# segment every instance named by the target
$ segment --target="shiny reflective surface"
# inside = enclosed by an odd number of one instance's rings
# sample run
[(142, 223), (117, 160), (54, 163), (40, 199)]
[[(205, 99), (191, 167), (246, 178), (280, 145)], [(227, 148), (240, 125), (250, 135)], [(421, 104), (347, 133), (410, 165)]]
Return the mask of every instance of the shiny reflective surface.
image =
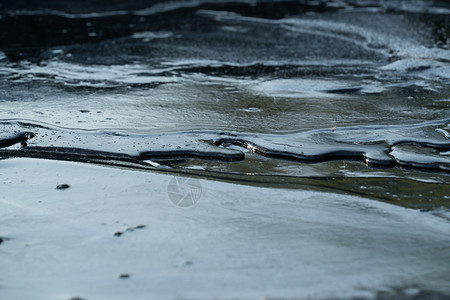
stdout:
[[(417, 13), (424, 3), (416, 2), (394, 8), (368, 1), (331, 2), (324, 6), (313, 1), (303, 3), (289, 2), (279, 4), (268, 2), (253, 4), (223, 1), (215, 3), (198, 1), (159, 4), (141, 9), (138, 2), (129, 13), (122, 10), (85, 14), (68, 10), (47, 9), (25, 10), (19, 8), (5, 11), (0, 23), (4, 26), (16, 26), (2, 35), (0, 115), (4, 138), (26, 130), (37, 135), (27, 146), (72, 148), (137, 155), (141, 152), (175, 154), (198, 151), (194, 157), (212, 160), (217, 153), (247, 152), (246, 159), (237, 166), (189, 161), (171, 167), (188, 171), (196, 166), (224, 173), (271, 175), (360, 177), (360, 173), (370, 177), (407, 177), (418, 182), (437, 176), (443, 190), (448, 190), (449, 150), (449, 91), (448, 8), (440, 2), (428, 3), (423, 13)], [(25, 35), (45, 28), (49, 31), (38, 40)], [(357, 166), (358, 172), (342, 172), (341, 166), (347, 164)], [(365, 167), (362, 162), (374, 167), (390, 167), (382, 170)], [(319, 163), (338, 159), (341, 163)], [(419, 172), (399, 169), (398, 167), (425, 171)], [(250, 155), (249, 150), (266, 156)], [(357, 165), (349, 160), (361, 161)], [(426, 171), (438, 171), (438, 175)]]
[[(384, 232), (397, 225), (396, 231), (390, 233), (388, 246), (379, 248), (367, 266), (381, 265), (383, 260), (379, 253), (391, 253), (396, 270), (409, 263), (395, 249), (405, 249), (396, 242), (403, 236), (411, 239), (410, 258), (420, 266), (417, 277), (428, 275), (423, 261), (427, 261), (437, 283), (429, 290), (407, 272), (396, 285), (402, 292), (415, 288), (429, 296), (450, 292), (442, 283), (450, 276), (443, 263), (447, 257), (450, 196), (450, 8), (446, 1), (200, 1), (113, 1), (106, 7), (97, 4), (42, 1), (30, 6), (23, 1), (6, 1), (0, 8), (0, 140), (1, 173), (4, 183), (14, 183), (21, 166), (33, 175), (24, 179), (33, 183), (35, 163), (50, 172), (66, 168), (89, 170), (108, 179), (110, 172), (139, 182), (138, 188), (129, 182), (134, 201), (143, 201), (139, 189), (146, 189), (142, 176), (149, 176), (161, 184), (166, 175), (200, 179), (208, 197), (207, 208), (200, 206), (199, 220), (193, 229), (217, 228), (213, 241), (221, 241), (221, 228), (230, 228), (227, 220), (237, 210), (241, 218), (236, 230), (250, 226), (253, 232), (269, 236), (266, 246), (278, 253), (269, 240), (279, 240), (291, 253), (281, 264), (269, 263), (276, 271), (289, 269), (293, 277), (298, 270), (287, 268), (297, 256), (290, 247), (306, 247), (309, 243), (291, 237), (304, 226), (311, 230), (309, 238), (329, 255), (346, 242), (363, 258), (366, 250), (345, 231), (345, 219), (353, 220), (352, 231), (361, 224), (368, 233), (358, 232), (358, 240), (377, 238), (371, 245), (382, 245)], [(382, 280), (366, 294), (351, 289), (341, 297), (373, 296), (385, 291), (388, 283)], [(99, 169), (63, 162), (37, 162), (29, 158), (99, 164), (128, 170)], [(313, 288), (306, 297), (331, 297), (339, 288), (339, 282), (325, 293)], [(273, 296), (302, 296), (296, 288), (283, 290), (282, 283)], [(329, 261), (336, 276), (345, 268), (335, 261), (313, 256), (313, 261)], [(294, 219), (279, 228), (271, 226), (271, 217), (283, 219), (288, 215)], [(336, 221), (344, 228), (334, 242), (329, 242)], [(374, 203), (386, 218), (381, 217), (359, 202)], [(417, 209), (426, 214), (424, 224), (414, 224)], [(189, 221), (190, 217), (179, 212), (173, 222)], [(333, 216), (327, 215), (327, 199), (333, 199)], [(252, 259), (249, 251), (245, 262), (233, 260), (237, 269)], [(209, 208), (220, 216), (218, 224), (207, 213)], [(115, 206), (128, 196), (117, 191)], [(270, 202), (281, 195), (289, 198), (286, 203)], [(258, 205), (261, 188), (269, 195)], [(376, 273), (380, 278), (390, 272), (388, 267)], [(83, 195), (90, 199), (96, 189), (92, 187)], [(428, 226), (435, 236), (431, 239), (423, 232)], [(435, 245), (429, 253), (417, 245)], [(299, 212), (304, 209), (310, 213), (306, 222)], [(347, 261), (349, 271), (362, 267)], [(160, 187), (151, 191), (159, 196), (166, 191)], [(228, 241), (245, 249), (246, 242)], [(292, 199), (306, 199), (303, 206)], [(312, 219), (323, 223), (308, 226)], [(106, 186), (112, 185), (106, 180), (97, 183)], [(365, 283), (378, 281), (369, 276)], [(408, 220), (398, 225), (397, 218)], [(228, 296), (243, 296), (228, 291)], [(245, 241), (247, 234), (237, 235)], [(306, 257), (317, 250), (313, 247)]]

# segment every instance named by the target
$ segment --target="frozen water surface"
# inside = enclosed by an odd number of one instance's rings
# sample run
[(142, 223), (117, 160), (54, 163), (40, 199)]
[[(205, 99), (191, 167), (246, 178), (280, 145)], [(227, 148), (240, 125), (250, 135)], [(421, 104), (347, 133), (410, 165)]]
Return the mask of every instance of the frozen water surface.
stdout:
[(450, 238), (449, 234), (450, 168), (450, 6), (444, 1), (198, 1), (112, 1), (106, 6), (97, 2), (5, 1), (0, 7), (0, 206), (0, 297), (7, 299), (205, 299), (312, 298), (447, 299), (450, 294)]

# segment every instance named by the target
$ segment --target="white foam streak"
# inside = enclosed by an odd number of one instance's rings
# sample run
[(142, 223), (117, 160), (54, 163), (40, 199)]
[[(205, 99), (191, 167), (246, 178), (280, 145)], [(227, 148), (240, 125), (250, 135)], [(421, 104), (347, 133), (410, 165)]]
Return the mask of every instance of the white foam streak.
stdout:
[(161, 70), (147, 68), (145, 65), (140, 65), (136, 64), (132, 65), (81, 65), (55, 61), (51, 61), (43, 65), (24, 64), (18, 67), (0, 67), (0, 75), (12, 77), (19, 75), (24, 80), (47, 80), (52, 77), (52, 80), (61, 81), (73, 85), (80, 86), (87, 85), (101, 87), (102, 85), (129, 84), (162, 83), (175, 82), (179, 80), (175, 77), (171, 76), (158, 76)]

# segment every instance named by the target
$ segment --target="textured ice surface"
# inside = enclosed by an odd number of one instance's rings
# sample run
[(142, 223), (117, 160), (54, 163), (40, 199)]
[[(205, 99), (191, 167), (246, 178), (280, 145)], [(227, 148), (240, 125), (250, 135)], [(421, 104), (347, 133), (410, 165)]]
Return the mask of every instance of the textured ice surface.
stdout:
[(449, 298), (449, 207), (450, 25), (448, 1), (140, 1), (47, 1), (3, 0), (0, 7), (0, 299), (166, 299), (353, 298), (432, 299)]

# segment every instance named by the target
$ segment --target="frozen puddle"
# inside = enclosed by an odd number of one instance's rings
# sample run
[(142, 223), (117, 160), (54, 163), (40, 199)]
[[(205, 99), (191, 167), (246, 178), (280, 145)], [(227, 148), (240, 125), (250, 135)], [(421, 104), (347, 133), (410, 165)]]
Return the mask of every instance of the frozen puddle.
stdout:
[[(352, 196), (310, 191), (271, 189), (145, 172), (132, 171), (68, 162), (22, 159), (0, 161), (1, 194), (0, 295), (0, 299), (69, 299), (77, 297), (84, 299), (205, 299), (315, 298), (334, 298), (375, 297), (379, 292), (413, 294), (428, 290), (449, 295), (450, 227), (448, 220), (427, 213)], [(55, 189), (60, 184), (70, 184), (68, 189)], [(189, 201), (196, 203), (189, 207)]]

